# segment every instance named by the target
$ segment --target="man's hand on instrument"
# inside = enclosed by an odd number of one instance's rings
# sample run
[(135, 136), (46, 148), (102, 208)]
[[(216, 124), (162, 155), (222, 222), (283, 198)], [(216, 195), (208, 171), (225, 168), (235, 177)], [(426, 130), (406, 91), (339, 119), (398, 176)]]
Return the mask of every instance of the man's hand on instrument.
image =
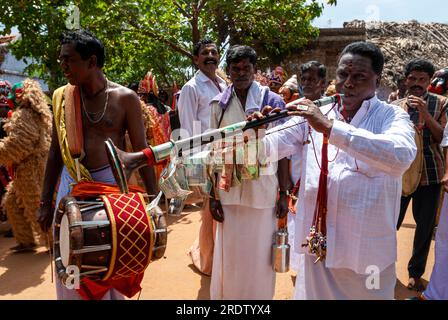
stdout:
[(273, 109), (271, 106), (267, 105), (260, 111), (256, 111), (247, 117), (247, 121), (257, 120), (265, 118), (265, 116), (266, 116), (271, 113), (278, 113), (282, 110), (278, 107), (277, 107)]
[(287, 195), (286, 192), (280, 192), (279, 198), (277, 201), (276, 210), (276, 214), (277, 218), (281, 218), (285, 217), (289, 210), (288, 207), (288, 200), (289, 200)]
[(289, 111), (289, 114), (293, 116), (300, 116), (307, 120), (311, 127), (318, 132), (325, 134), (328, 136), (330, 135), (333, 124), (333, 122), (327, 118), (313, 102), (307, 99), (301, 99), (293, 101), (286, 106)]
[(53, 220), (53, 209), (50, 202), (50, 204), (46, 205), (41, 205), (40, 209), (40, 213), (38, 219), (39, 224), (43, 232), (47, 232), (51, 227)]
[[(272, 113), (278, 113), (282, 110), (281, 109), (277, 107), (273, 109), (271, 106), (265, 106), (261, 111), (257, 111), (253, 113), (247, 117), (247, 121), (252, 121), (264, 119), (266, 116)], [(268, 124), (264, 124), (257, 127), (254, 129), (257, 131), (257, 135), (258, 139), (263, 138), (265, 132)]]

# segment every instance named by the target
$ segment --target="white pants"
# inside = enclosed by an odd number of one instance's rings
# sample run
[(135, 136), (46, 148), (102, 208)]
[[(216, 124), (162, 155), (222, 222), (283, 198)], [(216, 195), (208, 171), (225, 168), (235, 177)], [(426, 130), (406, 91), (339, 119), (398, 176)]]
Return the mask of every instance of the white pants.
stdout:
[[(349, 269), (340, 269), (326, 268), (324, 264), (320, 261), (314, 264), (315, 257), (307, 254), (301, 254), (299, 257), (299, 267), (296, 280), (295, 294), (294, 299), (299, 300), (390, 300), (394, 299), (394, 293), (396, 282), (395, 263), (392, 264), (379, 274), (378, 282), (370, 282), (368, 278), (371, 275), (364, 275), (358, 274)], [(374, 288), (367, 286), (378, 283), (379, 288)]]
[(448, 300), (448, 194), (445, 193), (443, 205), (441, 210), (439, 223), (437, 228), (435, 244), (435, 262), (429, 283), (426, 289), (423, 293), (424, 297), (429, 300)]
[(264, 209), (256, 209), (248, 207), (233, 205), (223, 205), (224, 217), (224, 223), (217, 223), (210, 293), (211, 299), (258, 300), (268, 300), (273, 298), (275, 291), (275, 273), (273, 269), (271, 260), (273, 236), (276, 225), (274, 208)]

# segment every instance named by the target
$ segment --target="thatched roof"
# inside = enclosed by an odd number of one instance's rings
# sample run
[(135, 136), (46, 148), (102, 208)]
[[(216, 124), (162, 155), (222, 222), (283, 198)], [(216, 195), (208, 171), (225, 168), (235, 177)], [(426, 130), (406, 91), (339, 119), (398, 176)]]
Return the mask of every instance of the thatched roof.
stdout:
[(0, 66), (1, 66), (3, 62), (8, 51), (7, 46), (10, 42), (16, 38), (16, 36), (10, 35), (8, 36), (0, 36)]
[(419, 23), (416, 21), (411, 21), (402, 23), (390, 22), (376, 22), (366, 23), (363, 21), (355, 20), (344, 24), (344, 28), (359, 28), (365, 26), (367, 34), (367, 40), (377, 44), (382, 50), (385, 57), (385, 65), (383, 75), (383, 84), (388, 87), (394, 87), (394, 76), (402, 74), (403, 68), (408, 61), (414, 58), (423, 58), (431, 61), (437, 69), (448, 67), (448, 25), (439, 23)]

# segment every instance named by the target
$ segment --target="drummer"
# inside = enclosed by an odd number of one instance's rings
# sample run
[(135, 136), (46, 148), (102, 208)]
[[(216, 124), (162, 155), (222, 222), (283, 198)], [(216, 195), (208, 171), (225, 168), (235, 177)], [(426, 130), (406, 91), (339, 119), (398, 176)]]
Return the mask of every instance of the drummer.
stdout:
[(404, 69), (405, 83), (407, 90), (407, 97), (392, 103), (399, 105), (405, 109), (416, 126), (423, 134), (423, 154), (424, 158), (423, 167), (420, 183), (416, 190), (408, 196), (401, 198), (401, 206), (397, 229), (399, 229), (404, 219), (410, 201), (412, 198), (412, 213), (417, 225), (415, 233), (412, 255), (408, 265), (409, 279), (407, 285), (408, 289), (420, 291), (424, 289), (421, 278), (424, 273), (433, 232), (441, 188), (441, 182), (444, 172), (443, 157), (439, 145), (442, 140), (444, 128), (447, 122), (448, 99), (444, 97), (427, 91), (429, 85), (435, 69), (431, 62), (423, 59), (414, 59), (409, 62)]
[[(39, 222), (44, 231), (48, 230), (52, 224), (54, 213), (52, 207), (52, 199), (59, 176), (60, 182), (57, 194), (56, 207), (62, 197), (70, 193), (70, 184), (81, 180), (116, 183), (108, 163), (108, 159), (104, 148), (100, 148), (108, 137), (120, 148), (124, 148), (124, 135), (127, 129), (134, 149), (139, 150), (147, 146), (143, 124), (139, 99), (136, 93), (107, 79), (102, 70), (105, 59), (104, 46), (94, 35), (83, 29), (64, 32), (60, 39), (61, 46), (59, 58), (59, 63), (70, 85), (75, 86), (75, 91), (79, 87), (80, 101), (81, 106), (76, 106), (76, 100), (66, 94), (71, 86), (63, 86), (55, 91), (53, 97), (53, 111), (55, 116), (51, 146), (49, 152), (41, 201)], [(76, 290), (69, 290), (56, 278), (57, 299), (82, 299)], [(75, 109), (82, 110), (81, 117), (82, 124), (70, 123), (64, 123), (71, 109), (67, 105), (70, 100), (75, 102)], [(78, 167), (70, 152), (70, 139), (83, 145)], [(146, 189), (150, 195), (150, 168), (146, 167), (140, 170)], [(104, 295), (103, 299), (123, 299), (122, 295), (112, 288)], [(69, 132), (75, 132), (72, 128), (77, 125), (83, 126), (84, 139)], [(69, 139), (65, 137), (66, 133)]]

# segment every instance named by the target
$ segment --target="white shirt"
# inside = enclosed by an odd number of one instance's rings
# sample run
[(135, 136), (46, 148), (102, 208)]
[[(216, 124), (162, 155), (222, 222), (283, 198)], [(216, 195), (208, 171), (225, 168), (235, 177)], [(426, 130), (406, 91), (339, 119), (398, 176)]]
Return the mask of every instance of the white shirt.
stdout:
[(441, 147), (443, 148), (448, 147), (448, 121), (446, 125), (447, 126), (445, 126), (443, 134), (443, 138), (440, 144)]
[(217, 95), (226, 88), (226, 83), (224, 80), (217, 76), (217, 81), (222, 91), (220, 91), (213, 81), (205, 75), (202, 71), (198, 70), (193, 78), (188, 81), (183, 87), (181, 91), (178, 106), (179, 116), (181, 128), (187, 131), (190, 137), (202, 133), (209, 128), (210, 115), (211, 111), (210, 105), (210, 101)]
[[(325, 262), (327, 268), (348, 268), (360, 274), (365, 274), (368, 266), (377, 266), (381, 271), (396, 261), (396, 224), (398, 217), (402, 187), (402, 175), (416, 156), (416, 148), (413, 129), (408, 114), (398, 107), (390, 105), (375, 98), (364, 101), (350, 124), (337, 120), (342, 118), (337, 110), (332, 109), (327, 116), (334, 120), (328, 148), (329, 170), (327, 184), (328, 188), (327, 217), (327, 256)], [(285, 128), (296, 123), (302, 123), (265, 137), (266, 152), (269, 157), (280, 158), (296, 153), (302, 156), (301, 183), (296, 219), (295, 246), (299, 252), (307, 252), (307, 248), (302, 247), (312, 222), (316, 201), (320, 171), (321, 153), (323, 135), (312, 130), (312, 136), (317, 150), (313, 149), (313, 143), (306, 144), (309, 127), (303, 118), (296, 117), (284, 124)], [(324, 115), (331, 109), (331, 105), (320, 108)]]

